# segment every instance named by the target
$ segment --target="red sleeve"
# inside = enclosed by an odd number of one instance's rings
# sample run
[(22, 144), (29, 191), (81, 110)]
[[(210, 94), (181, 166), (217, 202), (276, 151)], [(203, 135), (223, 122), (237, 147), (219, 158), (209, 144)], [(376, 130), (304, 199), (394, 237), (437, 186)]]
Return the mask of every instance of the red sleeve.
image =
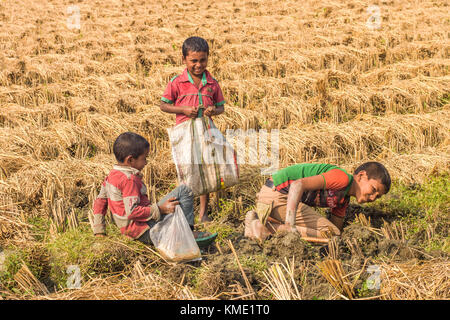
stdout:
[(93, 214), (99, 214), (104, 216), (106, 214), (108, 205), (107, 198), (107, 196), (105, 188), (105, 182), (103, 182), (99, 193), (93, 205)]
[(349, 179), (346, 173), (339, 169), (333, 169), (329, 171), (322, 174), (325, 180), (325, 189), (339, 190), (347, 187), (349, 182)]
[[(322, 174), (325, 180), (325, 189), (338, 190), (343, 189), (347, 187), (349, 183), (349, 179), (346, 173), (339, 169), (333, 169), (329, 171)], [(331, 208), (331, 214), (341, 218), (345, 217), (346, 212), (348, 205), (341, 208)]]
[(176, 82), (174, 81), (170, 81), (167, 86), (165, 90), (161, 99), (162, 101), (170, 104), (174, 104), (178, 96), (178, 92)]
[(105, 188), (105, 182), (103, 182), (100, 192), (93, 205), (93, 217), (92, 226), (94, 234), (103, 233), (106, 231), (105, 216), (107, 212), (108, 204), (108, 200)]
[(107, 209), (108, 206), (107, 199), (103, 198), (98, 198), (94, 201), (93, 210), (93, 214), (95, 215), (97, 214), (105, 216)]
[(140, 204), (140, 189), (141, 187), (135, 179), (131, 178), (129, 179), (125, 179), (121, 187), (125, 212), (125, 216), (130, 220), (145, 221), (150, 220), (151, 216), (151, 207)]
[(225, 102), (222, 91), (218, 83), (216, 83), (216, 90), (214, 90), (213, 97), (214, 101), (213, 101), (215, 106), (222, 106), (226, 103)]

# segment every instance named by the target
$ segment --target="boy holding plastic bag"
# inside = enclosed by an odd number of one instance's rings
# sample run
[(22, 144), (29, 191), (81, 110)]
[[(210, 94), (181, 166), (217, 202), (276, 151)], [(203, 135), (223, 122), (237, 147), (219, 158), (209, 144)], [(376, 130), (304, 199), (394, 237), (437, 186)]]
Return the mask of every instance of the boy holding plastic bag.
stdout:
[[(189, 254), (200, 258), (200, 252), (193, 235), (194, 223), (194, 215), (193, 194), (191, 189), (185, 185), (181, 185), (173, 190), (157, 203), (151, 204), (147, 195), (147, 189), (142, 180), (141, 171), (147, 163), (146, 159), (149, 153), (149, 143), (144, 137), (132, 132), (121, 133), (114, 143), (113, 150), (117, 163), (103, 181), (100, 192), (93, 205), (93, 231), (96, 236), (104, 236), (106, 231), (105, 224), (105, 216), (109, 207), (115, 224), (120, 228), (121, 233), (133, 239), (149, 244), (153, 242), (158, 250), (160, 245), (166, 245), (165, 256), (173, 260), (184, 260), (180, 251), (187, 246), (191, 249)], [(161, 227), (169, 221), (176, 220), (173, 213), (177, 211), (176, 222), (179, 226), (174, 228)], [(152, 228), (155, 231), (152, 238)], [(161, 243), (163, 236), (165, 240)]]
[[(184, 148), (177, 153), (173, 150), (174, 160), (177, 166), (178, 179), (183, 180), (183, 175), (198, 176), (198, 182), (190, 180), (188, 182), (196, 195), (200, 195), (200, 202), (199, 217), (201, 222), (211, 221), (207, 213), (209, 197), (209, 193), (204, 190), (212, 190), (211, 185), (207, 180), (218, 179), (218, 183), (225, 187), (237, 183), (238, 179), (229, 178), (230, 174), (237, 177), (238, 173), (235, 154), (227, 155), (235, 159), (226, 159), (222, 157), (221, 162), (231, 163), (230, 168), (225, 170), (216, 166), (201, 167), (204, 160), (200, 154), (189, 163), (181, 163), (181, 157), (188, 156), (194, 156), (194, 149), (206, 149), (202, 147), (197, 145), (204, 143), (206, 139), (214, 139), (213, 134), (205, 138), (204, 132), (205, 128), (212, 129), (217, 135), (222, 137), (213, 123), (210, 117), (219, 115), (224, 112), (224, 98), (219, 84), (206, 69), (209, 55), (209, 47), (206, 41), (199, 37), (192, 37), (185, 40), (182, 47), (183, 61), (186, 67), (182, 74), (171, 79), (163, 95), (160, 107), (162, 111), (176, 114), (176, 126), (181, 130), (176, 130), (175, 137), (169, 133), (173, 147), (175, 139)], [(180, 124), (192, 119), (203, 117), (207, 118), (196, 126), (192, 123), (191, 127), (180, 128)], [(191, 165), (197, 161), (200, 169)], [(197, 185), (202, 185), (203, 191), (196, 189)], [(235, 151), (228, 145), (229, 150)], [(184, 138), (184, 142), (179, 140)]]

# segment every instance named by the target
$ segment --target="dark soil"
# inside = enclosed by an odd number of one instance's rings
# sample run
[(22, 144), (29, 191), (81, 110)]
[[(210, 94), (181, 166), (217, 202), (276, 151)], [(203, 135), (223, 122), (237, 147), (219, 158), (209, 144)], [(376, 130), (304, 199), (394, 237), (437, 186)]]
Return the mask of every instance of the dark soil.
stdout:
[[(233, 245), (240, 259), (248, 259), (252, 257), (263, 256), (268, 266), (276, 262), (285, 263), (285, 258), (290, 259), (295, 256), (295, 279), (302, 293), (303, 299), (328, 299), (335, 291), (318, 270), (317, 263), (328, 258), (328, 246), (313, 244), (303, 241), (298, 233), (279, 233), (271, 237), (262, 243), (239, 236), (233, 240)], [(422, 260), (437, 256), (441, 253), (432, 254), (426, 253), (408, 241), (391, 240), (358, 223), (347, 223), (341, 236), (336, 238), (337, 246), (337, 257), (342, 263), (345, 272), (355, 274), (363, 268), (371, 264), (376, 264), (377, 258), (383, 257), (396, 261), (405, 261), (413, 259)], [(212, 296), (217, 293), (230, 291), (230, 286), (239, 284), (242, 288), (246, 288), (244, 279), (230, 248), (222, 246), (222, 254), (213, 247), (204, 258), (201, 270), (195, 277), (196, 286), (199, 294)], [(266, 280), (260, 272), (253, 272), (248, 268), (243, 267), (245, 273), (253, 288), (257, 292), (264, 287)], [(361, 291), (365, 280), (370, 274), (363, 271), (355, 281), (355, 292)], [(381, 226), (386, 217), (378, 213), (372, 212), (371, 223)], [(223, 296), (219, 298), (227, 299), (231, 296)]]
[(301, 239), (300, 233), (281, 233), (274, 236), (265, 243), (264, 242), (263, 252), (268, 256), (272, 257), (277, 260), (282, 261), (285, 257), (289, 258), (295, 256), (299, 260), (314, 260), (320, 257), (319, 251), (321, 246), (314, 246), (307, 242)]
[(343, 260), (348, 260), (352, 258), (352, 254), (355, 254), (349, 246), (349, 242), (356, 243), (363, 255), (361, 258), (366, 258), (385, 257), (397, 261), (404, 261), (412, 259), (417, 259), (422, 260), (431, 256), (408, 241), (404, 241), (389, 239), (379, 235), (365, 227), (358, 224), (351, 224), (345, 228), (339, 240), (339, 244), (342, 249), (342, 253), (340, 257)]

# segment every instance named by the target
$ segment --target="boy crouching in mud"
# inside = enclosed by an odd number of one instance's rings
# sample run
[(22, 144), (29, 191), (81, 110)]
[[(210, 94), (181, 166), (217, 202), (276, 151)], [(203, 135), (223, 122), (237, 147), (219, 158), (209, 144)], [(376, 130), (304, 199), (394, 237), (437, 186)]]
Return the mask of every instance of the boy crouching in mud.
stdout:
[[(386, 168), (378, 162), (366, 162), (357, 168), (352, 176), (343, 169), (329, 164), (313, 164), (307, 163), (293, 165), (275, 172), (265, 183), (257, 195), (256, 212), (252, 211), (247, 212), (245, 220), (245, 237), (263, 240), (276, 232), (283, 231), (299, 232), (305, 240), (316, 242), (327, 242), (328, 235), (340, 235), (343, 227), (343, 223), (350, 197), (355, 197), (358, 203), (372, 202), (388, 192), (391, 184), (391, 178)], [(331, 208), (330, 221), (310, 207), (326, 207)]]
[[(122, 234), (147, 244), (151, 244), (149, 229), (165, 216), (174, 212), (176, 205), (180, 205), (189, 224), (193, 231), (194, 225), (194, 213), (193, 194), (190, 188), (184, 185), (178, 186), (157, 203), (151, 204), (147, 195), (147, 190), (142, 180), (141, 170), (146, 166), (149, 152), (149, 142), (143, 137), (133, 132), (127, 132), (119, 135), (113, 146), (113, 150), (117, 163), (110, 172), (103, 182), (98, 196), (93, 205), (93, 214), (94, 218), (93, 231), (96, 236), (105, 236), (105, 216), (109, 207), (114, 221), (119, 228)], [(201, 236), (195, 232), (193, 236)]]

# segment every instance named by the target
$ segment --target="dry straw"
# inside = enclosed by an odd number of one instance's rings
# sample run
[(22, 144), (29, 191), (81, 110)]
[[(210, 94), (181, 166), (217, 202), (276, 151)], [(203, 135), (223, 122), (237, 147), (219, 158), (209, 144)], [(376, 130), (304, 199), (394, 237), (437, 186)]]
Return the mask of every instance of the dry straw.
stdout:
[(11, 198), (4, 195), (0, 196), (0, 242), (5, 244), (11, 241), (18, 242), (24, 242), (32, 240), (32, 236), (30, 232), (32, 226), (24, 221), (24, 212), (18, 208), (18, 203), (14, 203)]
[(346, 298), (352, 299), (356, 297), (354, 286), (356, 286), (349, 280), (349, 274), (346, 274), (343, 268), (341, 261), (333, 259), (327, 259), (323, 261), (318, 263), (317, 266), (318, 269), (328, 282), (341, 294)]
[(14, 276), (14, 280), (18, 283), (19, 287), (25, 291), (25, 294), (38, 295), (47, 295), (50, 293), (44, 284), (43, 284), (36, 278), (23, 261), (22, 262), (22, 266)]
[(70, 290), (64, 290), (49, 294), (37, 297), (39, 299), (62, 300), (145, 300), (149, 299), (153, 300), (190, 299), (201, 299), (193, 293), (189, 287), (182, 284), (183, 280), (179, 283), (171, 281), (164, 275), (160, 275), (150, 270), (143, 267), (138, 260), (134, 265), (130, 274), (123, 273), (101, 278), (93, 278), (82, 284), (81, 288)]
[(287, 258), (285, 258), (285, 263), (276, 263), (271, 266), (267, 271), (263, 271), (263, 274), (267, 282), (263, 283), (268, 291), (272, 294), (275, 299), (280, 300), (301, 300), (302, 298), (301, 294), (298, 288), (295, 277), (296, 272), (295, 267), (295, 256), (289, 262)]
[(237, 254), (231, 241), (232, 240), (228, 240), (228, 245), (232, 251), (233, 254), (240, 270), (244, 280), (247, 290), (246, 294), (245, 294), (240, 297), (246, 299), (251, 298), (255, 298), (257, 297), (255, 292), (249, 281), (247, 276), (239, 260), (239, 258)]
[(447, 260), (437, 259), (427, 261), (417, 262), (394, 263), (387, 261), (381, 264), (381, 285), (380, 292), (384, 295), (384, 299), (403, 300), (436, 300), (443, 299), (448, 300), (450, 297), (450, 288), (448, 284), (450, 280), (450, 264)]
[[(360, 3), (305, 1), (265, 1), (238, 4), (227, 1), (208, 3), (153, 2), (101, 3), (95, 12), (81, 4), (81, 32), (67, 29), (64, 2), (55, 0), (56, 15), (40, 2), (28, 1), (0, 6), (1, 15), (12, 18), (2, 27), (2, 48), (0, 56), (0, 192), (13, 207), (0, 207), (0, 241), (27, 241), (31, 236), (25, 221), (30, 214), (47, 217), (60, 227), (65, 221), (76, 227), (72, 208), (92, 206), (92, 197), (115, 162), (110, 150), (114, 139), (125, 130), (137, 132), (148, 138), (150, 145), (149, 163), (144, 171), (144, 181), (153, 194), (164, 194), (176, 184), (176, 174), (165, 129), (175, 124), (174, 115), (161, 112), (159, 106), (162, 93), (170, 79), (182, 71), (180, 47), (187, 34), (198, 34), (198, 24), (184, 21), (186, 11), (197, 10), (203, 25), (201, 29), (211, 48), (208, 67), (221, 86), (226, 99), (225, 113), (214, 119), (220, 130), (233, 129), (280, 130), (280, 167), (306, 161), (338, 164), (350, 171), (363, 161), (376, 160), (383, 162), (396, 180), (420, 183), (429, 175), (449, 171), (449, 115), (448, 36), (441, 23), (447, 19), (443, 1), (421, 3), (419, 8), (406, 7), (402, 1), (389, 4), (389, 19), (382, 19), (382, 31), (366, 28), (365, 6)], [(241, 168), (241, 183), (229, 190), (240, 207), (254, 205), (254, 199), (265, 178), (258, 167), (244, 164)], [(94, 280), (81, 291), (60, 297), (109, 297), (123, 297), (125, 293), (140, 297), (133, 289), (113, 285), (118, 278)], [(235, 287), (243, 295), (251, 294), (249, 287)], [(396, 231), (385, 228), (386, 235), (397, 237)], [(353, 243), (352, 252), (361, 250)], [(427, 18), (418, 21), (419, 13)]]

